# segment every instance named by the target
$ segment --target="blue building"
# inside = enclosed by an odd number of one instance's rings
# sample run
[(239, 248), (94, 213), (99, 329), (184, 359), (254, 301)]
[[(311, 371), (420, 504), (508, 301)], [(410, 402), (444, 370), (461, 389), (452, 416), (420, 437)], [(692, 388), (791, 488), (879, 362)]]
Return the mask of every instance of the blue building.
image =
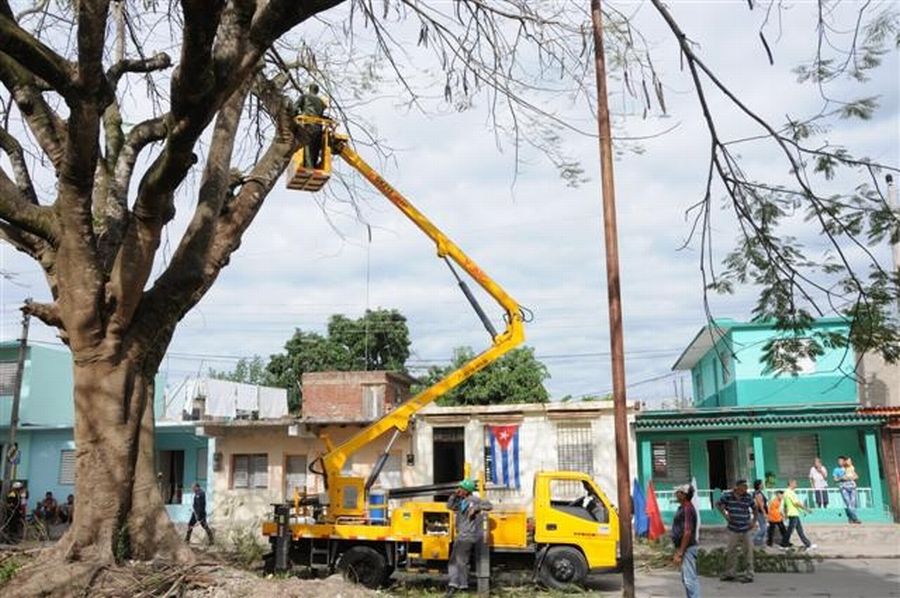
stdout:
[[(31, 344), (27, 348), (23, 372), (17, 436), (20, 460), (12, 476), (27, 483), (32, 509), (48, 490), (61, 502), (75, 492), (75, 447), (73, 431), (74, 415), (72, 358), (69, 351)], [(206, 487), (211, 456), (208, 450), (208, 439), (195, 435), (195, 424), (190, 422), (156, 422), (156, 471), (162, 473), (159, 484), (170, 515), (175, 522), (186, 522), (190, 516), (190, 487), (196, 480)], [(0, 454), (6, 455), (18, 352), (18, 342), (0, 342)], [(161, 412), (164, 381), (158, 376), (154, 399), (157, 414)]]
[[(723, 523), (713, 507), (721, 491), (731, 487), (738, 478), (769, 480), (770, 490), (785, 487), (790, 479), (796, 479), (808, 505), (815, 505), (808, 475), (815, 458), (820, 457), (830, 474), (839, 454), (852, 457), (858, 474), (859, 516), (865, 521), (890, 521), (888, 490), (884, 475), (881, 434), (885, 416), (861, 411), (855, 374), (856, 358), (851, 348), (825, 348), (822, 355), (797, 360), (795, 373), (770, 371), (762, 357), (768, 341), (785, 339), (771, 324), (720, 320), (700, 330), (675, 363), (672, 369), (692, 372), (692, 403), (677, 410), (640, 412), (635, 420), (639, 478), (644, 485), (653, 480), (662, 510), (673, 510), (671, 487), (696, 479), (704, 522)], [(845, 522), (842, 498), (835, 482), (830, 481), (828, 508), (814, 510), (808, 522)], [(829, 318), (817, 320), (809, 334), (847, 334), (850, 324), (843, 319)], [(808, 342), (813, 337), (793, 339)]]

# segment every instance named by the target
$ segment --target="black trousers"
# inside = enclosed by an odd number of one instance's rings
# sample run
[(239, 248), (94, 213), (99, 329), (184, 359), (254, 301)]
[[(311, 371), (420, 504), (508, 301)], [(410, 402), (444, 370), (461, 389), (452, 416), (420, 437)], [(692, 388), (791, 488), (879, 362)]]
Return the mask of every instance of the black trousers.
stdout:
[(768, 522), (767, 535), (767, 539), (766, 543), (768, 547), (773, 545), (774, 533), (777, 528), (780, 535), (780, 543), (782, 543), (787, 535), (787, 531), (782, 521), (776, 522)]
[(199, 523), (206, 533), (208, 544), (212, 545), (214, 540), (214, 535), (206, 520), (206, 516), (198, 517), (196, 513), (192, 513), (188, 526), (185, 540), (189, 542), (192, 534), (193, 528)]

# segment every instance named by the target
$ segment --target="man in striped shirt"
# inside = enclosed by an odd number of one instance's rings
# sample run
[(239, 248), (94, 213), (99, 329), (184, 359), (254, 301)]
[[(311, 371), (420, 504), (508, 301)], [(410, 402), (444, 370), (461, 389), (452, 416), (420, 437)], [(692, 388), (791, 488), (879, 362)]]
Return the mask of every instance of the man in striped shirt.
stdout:
[[(754, 500), (748, 492), (748, 485), (746, 480), (742, 479), (737, 481), (733, 490), (724, 492), (718, 501), (716, 506), (726, 519), (729, 539), (726, 554), (725, 572), (721, 578), (722, 581), (731, 581), (752, 582), (754, 570), (753, 560), (752, 531), (756, 525), (753, 515)], [(739, 552), (746, 554), (747, 570), (737, 574), (737, 568), (739, 557)]]

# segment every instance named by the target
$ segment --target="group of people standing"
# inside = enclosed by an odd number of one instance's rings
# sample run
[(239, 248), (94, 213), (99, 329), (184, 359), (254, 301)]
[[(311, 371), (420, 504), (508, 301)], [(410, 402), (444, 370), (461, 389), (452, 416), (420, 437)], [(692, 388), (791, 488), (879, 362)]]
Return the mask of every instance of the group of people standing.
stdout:
[[(780, 533), (779, 549), (793, 549), (791, 539), (795, 531), (802, 545), (801, 550), (814, 550), (817, 546), (807, 536), (802, 524), (801, 515), (813, 511), (797, 493), (798, 481), (790, 478), (786, 490), (776, 490), (771, 498), (766, 494), (764, 480), (755, 480), (751, 494), (747, 480), (738, 480), (732, 489), (723, 493), (715, 505), (726, 521), (728, 533), (725, 567), (721, 581), (753, 582), (754, 564), (754, 546), (773, 546), (775, 531)], [(688, 598), (700, 598), (700, 588), (697, 570), (697, 561), (699, 516), (692, 502), (695, 490), (689, 483), (674, 488), (676, 500), (679, 504), (672, 526), (671, 535), (676, 550), (672, 561), (681, 568), (683, 585)], [(841, 455), (831, 473), (831, 480), (838, 484), (845, 507), (845, 513), (850, 524), (861, 524), (857, 514), (857, 474), (851, 458)], [(808, 474), (816, 508), (828, 508), (829, 473), (820, 458), (816, 458)], [(742, 554), (744, 567), (738, 570)]]

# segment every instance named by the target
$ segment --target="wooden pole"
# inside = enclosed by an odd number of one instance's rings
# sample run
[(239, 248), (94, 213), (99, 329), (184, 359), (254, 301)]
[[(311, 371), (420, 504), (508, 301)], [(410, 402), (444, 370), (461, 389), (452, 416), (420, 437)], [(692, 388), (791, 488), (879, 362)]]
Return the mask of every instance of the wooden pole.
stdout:
[(623, 335), (614, 180), (613, 172), (612, 133), (609, 113), (606, 68), (603, 40), (603, 26), (600, 0), (591, 0), (597, 92), (597, 107), (601, 177), (601, 197), (603, 206), (608, 298), (608, 307), (612, 372), (617, 478), (618, 511), (620, 520), (620, 560), (623, 576), (623, 598), (634, 598), (635, 590), (632, 530), (632, 508), (630, 488), (629, 439), (627, 415)]
[[(7, 529), (5, 524), (12, 515), (6, 511), (7, 503), (6, 497), (10, 491), (10, 485), (14, 478), (12, 469), (16, 466), (8, 458), (10, 452), (16, 444), (17, 429), (19, 421), (19, 408), (25, 360), (27, 355), (27, 343), (30, 319), (30, 314), (26, 313), (23, 316), (21, 334), (19, 340), (19, 344), (10, 421), (9, 438), (8, 443), (3, 452), (3, 472), (0, 501), (0, 511), (4, 524), (0, 530), (4, 535)], [(25, 300), (26, 307), (31, 301), (31, 297)]]

